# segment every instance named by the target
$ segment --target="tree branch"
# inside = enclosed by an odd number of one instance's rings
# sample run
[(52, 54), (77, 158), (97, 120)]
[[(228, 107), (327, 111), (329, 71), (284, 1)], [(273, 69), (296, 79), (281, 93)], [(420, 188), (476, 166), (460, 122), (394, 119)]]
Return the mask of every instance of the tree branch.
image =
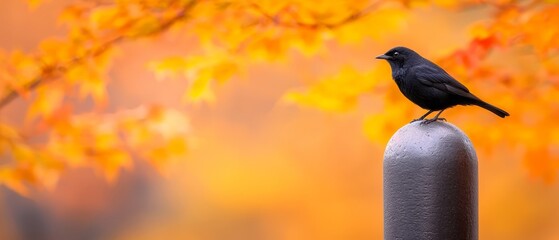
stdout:
[[(192, 0), (185, 6), (174, 16), (168, 19), (160, 25), (160, 27), (143, 35), (134, 37), (127, 37), (125, 34), (119, 35), (106, 42), (99, 47), (94, 49), (90, 49), (87, 53), (82, 56), (73, 59), (68, 63), (57, 66), (46, 66), (41, 72), (39, 76), (24, 86), (24, 90), (28, 91), (32, 91), (52, 79), (56, 78), (61, 75), (69, 69), (81, 63), (90, 58), (99, 56), (108, 51), (113, 46), (119, 43), (141, 37), (147, 37), (163, 33), (176, 23), (183, 19), (192, 8), (197, 4), (197, 0)], [(7, 93), (0, 97), (0, 110), (16, 99), (19, 95), (17, 90), (11, 89)]]
[(277, 14), (273, 16), (260, 7), (257, 3), (252, 3), (249, 5), (268, 20), (279, 26), (291, 28), (296, 28), (319, 29), (323, 28), (332, 29), (337, 28), (349, 23), (356, 21), (367, 15), (371, 12), (379, 7), (384, 1), (377, 1), (359, 11), (356, 12), (337, 22), (331, 23), (322, 22), (308, 23), (302, 22), (296, 19), (293, 21), (280, 21)]

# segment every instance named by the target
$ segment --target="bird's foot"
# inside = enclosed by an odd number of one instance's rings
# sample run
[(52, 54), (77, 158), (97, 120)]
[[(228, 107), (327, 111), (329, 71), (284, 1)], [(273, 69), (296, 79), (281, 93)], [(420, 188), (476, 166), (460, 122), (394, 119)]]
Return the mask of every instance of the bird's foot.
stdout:
[(444, 118), (431, 118), (433, 119), (429, 119), (422, 121), (424, 122), (419, 123), (422, 125), (426, 125), (436, 121), (446, 121), (446, 119)]
[(420, 121), (424, 120), (420, 118), (418, 119), (414, 119), (409, 123), (418, 122), (416, 121)]

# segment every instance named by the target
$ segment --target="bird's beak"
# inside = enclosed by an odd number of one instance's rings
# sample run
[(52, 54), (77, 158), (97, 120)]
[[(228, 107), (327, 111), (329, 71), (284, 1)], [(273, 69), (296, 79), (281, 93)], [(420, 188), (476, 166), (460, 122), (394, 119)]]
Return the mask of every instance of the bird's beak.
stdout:
[(385, 55), (383, 54), (384, 55), (380, 55), (375, 58), (378, 59), (383, 59), (388, 60), (393, 58), (390, 56)]

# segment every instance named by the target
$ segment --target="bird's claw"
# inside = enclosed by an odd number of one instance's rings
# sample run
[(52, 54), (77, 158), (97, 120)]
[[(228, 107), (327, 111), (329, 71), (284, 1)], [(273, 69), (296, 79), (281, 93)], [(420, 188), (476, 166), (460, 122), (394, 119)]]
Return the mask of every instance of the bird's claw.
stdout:
[(421, 122), (420, 124), (422, 125), (426, 125), (436, 121), (448, 121), (444, 118), (434, 118), (432, 119), (427, 119)]

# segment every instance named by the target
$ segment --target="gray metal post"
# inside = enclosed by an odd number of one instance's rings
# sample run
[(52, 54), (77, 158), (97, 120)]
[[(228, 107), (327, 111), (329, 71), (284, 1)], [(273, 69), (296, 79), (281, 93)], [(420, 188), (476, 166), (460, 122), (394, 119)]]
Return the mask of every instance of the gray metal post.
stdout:
[(471, 142), (463, 132), (452, 124), (437, 121), (423, 126), (419, 121), (407, 125), (398, 130), (390, 140), (385, 151), (383, 167), (384, 189), (384, 240), (420, 240), (424, 239), (435, 240), (478, 240), (478, 207), (477, 158)]

